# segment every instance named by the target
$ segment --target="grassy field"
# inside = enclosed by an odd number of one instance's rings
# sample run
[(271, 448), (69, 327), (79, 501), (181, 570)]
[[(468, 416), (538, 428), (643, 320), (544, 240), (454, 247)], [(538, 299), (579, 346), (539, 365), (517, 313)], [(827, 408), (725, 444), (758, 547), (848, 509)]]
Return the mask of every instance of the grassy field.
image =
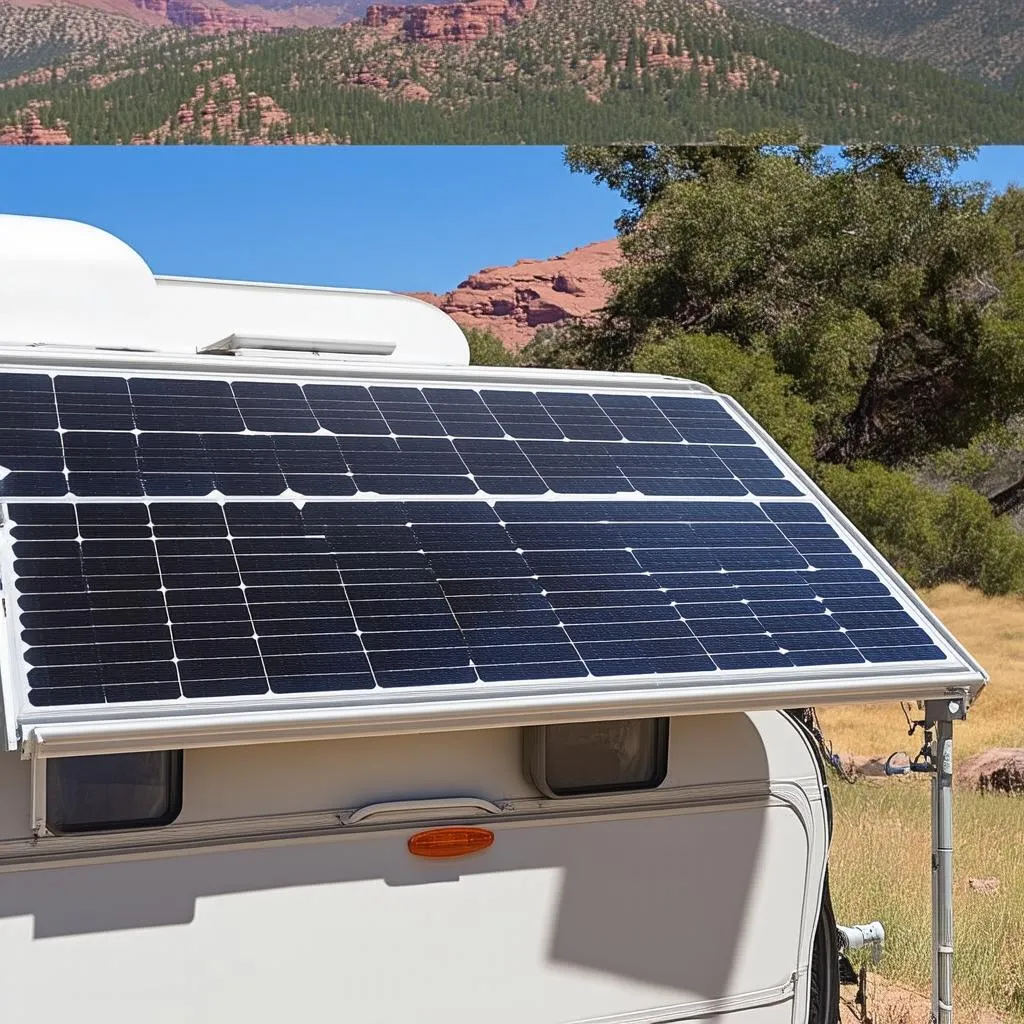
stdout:
[[(836, 830), (831, 860), (832, 890), (840, 920), (858, 922), (882, 918), (889, 941), (879, 973), (925, 992), (930, 985), (930, 843), (929, 784), (921, 777), (834, 783)], [(999, 1019), (1024, 1022), (1024, 797), (981, 796), (967, 791), (955, 794), (954, 845), (955, 899), (955, 980), (959, 1020), (976, 1021), (995, 1013)], [(955, 727), (955, 751), (959, 759), (992, 746), (1024, 747), (1024, 599), (988, 598), (960, 587), (944, 586), (924, 595), (927, 602), (991, 675), (991, 682), (971, 712), (968, 721)], [(879, 756), (920, 745), (920, 733), (908, 740), (900, 705), (819, 708), (823, 731), (838, 752)], [(999, 878), (999, 892), (989, 895), (971, 890), (968, 878)]]

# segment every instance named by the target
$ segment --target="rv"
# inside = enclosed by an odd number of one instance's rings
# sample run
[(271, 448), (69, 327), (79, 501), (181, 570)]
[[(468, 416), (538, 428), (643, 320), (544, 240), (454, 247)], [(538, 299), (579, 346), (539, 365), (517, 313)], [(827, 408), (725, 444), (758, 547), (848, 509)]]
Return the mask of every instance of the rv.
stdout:
[(125, 243), (83, 223), (0, 216), (0, 669), (4, 747), (0, 754), (0, 945), (6, 1018), (103, 1024), (336, 1020), (366, 1024), (723, 1024), (830, 1024), (837, 1019), (840, 937), (829, 899), (830, 798), (822, 758), (797, 709), (832, 702), (917, 700), (967, 706), (985, 682), (985, 673), (806, 475), (736, 402), (699, 383), (654, 375), (471, 367), (462, 330), (434, 306), (383, 292), (157, 277)]

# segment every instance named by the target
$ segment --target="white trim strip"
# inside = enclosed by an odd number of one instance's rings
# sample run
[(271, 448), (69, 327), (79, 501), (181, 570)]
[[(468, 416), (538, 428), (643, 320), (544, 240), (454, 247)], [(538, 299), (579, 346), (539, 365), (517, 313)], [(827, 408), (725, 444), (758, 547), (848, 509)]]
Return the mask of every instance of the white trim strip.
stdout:
[(717, 998), (672, 1005), (644, 1011), (636, 1011), (597, 1018), (588, 1018), (575, 1021), (571, 1024), (674, 1024), (699, 1018), (709, 1018), (743, 1010), (769, 1006), (792, 1000), (795, 994), (796, 978), (795, 973), (786, 981), (771, 987)]
[(774, 710), (816, 704), (959, 697), (979, 679), (973, 673), (950, 673), (904, 677), (881, 676), (824, 683), (820, 678), (797, 682), (757, 682), (636, 690), (533, 695), (501, 699), (491, 698), (381, 705), (257, 710), (115, 720), (109, 719), (23, 724), (22, 751), (23, 757), (46, 757), (359, 737), (520, 726), (616, 718)]

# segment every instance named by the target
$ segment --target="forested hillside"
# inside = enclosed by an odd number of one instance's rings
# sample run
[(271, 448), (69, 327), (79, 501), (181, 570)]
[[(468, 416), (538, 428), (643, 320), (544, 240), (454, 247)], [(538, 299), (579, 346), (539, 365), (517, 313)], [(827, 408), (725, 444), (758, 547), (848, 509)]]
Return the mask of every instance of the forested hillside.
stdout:
[(6, 81), (36, 69), (60, 66), (69, 59), (77, 60), (86, 55), (96, 54), (139, 40), (147, 31), (146, 25), (126, 17), (81, 6), (66, 4), (55, 6), (18, 7), (8, 3), (0, 3), (0, 81)]
[(1018, 0), (841, 0), (731, 0), (741, 6), (818, 35), (852, 50), (903, 60), (919, 60), (960, 75), (1012, 85), (1018, 81), (1024, 62), (1024, 20)]
[(735, 397), (773, 434), (916, 586), (961, 581), (993, 593), (1024, 592), (1024, 312), (1024, 189), (993, 197), (981, 186), (955, 184), (949, 173), (967, 153), (865, 146), (845, 151), (845, 160), (830, 162), (815, 148), (771, 150), (748, 147), (584, 147), (569, 150), (570, 166), (610, 184), (630, 203), (620, 223), (622, 263), (608, 274), (614, 291), (597, 323), (543, 331), (514, 358), (485, 335), (470, 335), (475, 359), (530, 365), (647, 371), (697, 379)]
[(677, 142), (709, 139), (725, 128), (744, 133), (766, 128), (783, 128), (825, 141), (878, 138), (896, 142), (931, 140), (1016, 141), (1024, 120), (1024, 96), (959, 80), (926, 67), (855, 56), (810, 35), (692, 0), (540, 0), (493, 24), (483, 37), (457, 43), (418, 39), (391, 22), (289, 32), (198, 37), (163, 31), (115, 49), (91, 49), (59, 66), (46, 81), (21, 81), (0, 90), (0, 128), (33, 117), (80, 143), (159, 142), (350, 141), (360, 143), (465, 143), (659, 140)]

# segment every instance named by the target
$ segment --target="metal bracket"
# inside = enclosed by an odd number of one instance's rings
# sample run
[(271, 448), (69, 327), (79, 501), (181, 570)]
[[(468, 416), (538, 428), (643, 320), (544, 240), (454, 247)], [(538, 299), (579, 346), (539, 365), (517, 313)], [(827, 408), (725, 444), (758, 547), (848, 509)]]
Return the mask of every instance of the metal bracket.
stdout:
[(970, 694), (965, 690), (941, 700), (925, 700), (924, 705), (925, 723), (962, 721), (966, 719), (969, 707)]
[(225, 338), (202, 347), (198, 350), (200, 354), (223, 354), (231, 355), (244, 350), (302, 352), (312, 354), (329, 354), (387, 356), (394, 353), (397, 345), (393, 342), (370, 341), (350, 339), (306, 338), (287, 336), (233, 333)]

